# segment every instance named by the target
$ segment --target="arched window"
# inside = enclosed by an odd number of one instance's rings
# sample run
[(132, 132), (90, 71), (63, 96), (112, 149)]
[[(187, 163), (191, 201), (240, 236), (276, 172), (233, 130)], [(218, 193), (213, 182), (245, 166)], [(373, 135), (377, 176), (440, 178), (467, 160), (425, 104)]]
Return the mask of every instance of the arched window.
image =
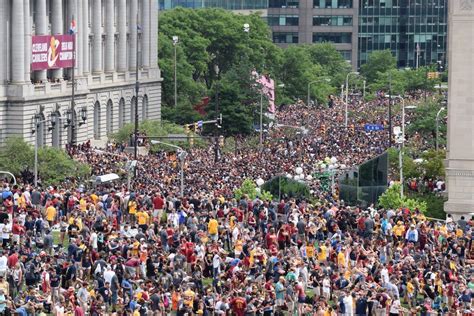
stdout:
[(100, 135), (101, 127), (101, 120), (100, 105), (99, 101), (96, 101), (95, 105), (94, 103), (94, 139), (98, 140), (102, 136)]
[(46, 134), (45, 130), (46, 126), (45, 117), (43, 113), (39, 113), (37, 119), (39, 123), (38, 124), (36, 127), (36, 141), (38, 145), (38, 147), (41, 147), (45, 145), (45, 138)]
[(125, 102), (124, 98), (121, 98), (119, 102), (119, 128), (122, 128), (124, 126), (125, 122)]
[(110, 135), (113, 131), (113, 104), (112, 100), (109, 99), (107, 103), (106, 112), (106, 131), (107, 135)]
[(131, 98), (131, 105), (130, 109), (131, 107), (130, 116), (130, 122), (134, 123), (135, 121), (135, 102), (136, 98), (135, 96)]
[(61, 115), (59, 111), (55, 111), (53, 116), (55, 121), (55, 123), (54, 127), (52, 131), (52, 147), (56, 147), (57, 148), (61, 147), (61, 133), (62, 129), (61, 122)]
[(148, 117), (148, 98), (145, 94), (142, 100), (142, 120), (146, 120)]

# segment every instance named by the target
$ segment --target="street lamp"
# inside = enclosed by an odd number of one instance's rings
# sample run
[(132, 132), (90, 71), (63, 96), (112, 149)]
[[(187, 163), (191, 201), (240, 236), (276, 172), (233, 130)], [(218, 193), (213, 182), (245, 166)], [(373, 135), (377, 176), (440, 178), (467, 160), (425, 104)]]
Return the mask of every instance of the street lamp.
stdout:
[(346, 81), (345, 84), (346, 88), (345, 103), (345, 126), (347, 129), (348, 123), (348, 94), (349, 78), (351, 74), (357, 76), (359, 75), (359, 72), (349, 72), (346, 77)]
[(404, 196), (404, 186), (403, 165), (403, 153), (402, 153), (404, 145), (405, 139), (405, 110), (408, 109), (413, 109), (417, 107), (415, 106), (405, 106), (405, 99), (402, 97), (398, 95), (394, 96), (388, 95), (386, 97), (399, 99), (402, 103), (402, 118), (401, 137), (398, 137), (397, 142), (398, 143), (400, 144), (399, 159), (400, 178), (401, 190), (400, 195), (402, 199)]
[(164, 141), (151, 140), (151, 144), (160, 144), (172, 147), (178, 150), (178, 157), (180, 161), (180, 168), (181, 188), (180, 186), (181, 197), (184, 197), (184, 162), (187, 155), (187, 152), (182, 148), (176, 145), (170, 143), (162, 142)]
[(315, 80), (308, 83), (307, 96), (307, 106), (311, 105), (310, 104), (310, 88), (312, 84), (320, 82), (323, 80), (327, 82), (328, 82), (332, 81), (328, 78), (320, 78), (317, 80)]
[(443, 111), (447, 108), (443, 107), (441, 107), (439, 111), (437, 112), (436, 119), (436, 133), (435, 146), (437, 152), (439, 148), (439, 117), (442, 111)]
[[(39, 136), (38, 130), (41, 124), (48, 122), (48, 120), (44, 119), (42, 119), (42, 115), (40, 114), (35, 114), (33, 118), (34, 126), (32, 130), (32, 134), (35, 134), (35, 140), (34, 161), (34, 186), (37, 187), (38, 177), (38, 134)], [(49, 120), (51, 125), (52, 126), (47, 129), (50, 131), (54, 129), (56, 124), (55, 113), (55, 115), (50, 115), (50, 119)]]
[(177, 106), (177, 45), (179, 41), (179, 37), (177, 36), (172, 36), (172, 38), (174, 49), (174, 104), (176, 108)]

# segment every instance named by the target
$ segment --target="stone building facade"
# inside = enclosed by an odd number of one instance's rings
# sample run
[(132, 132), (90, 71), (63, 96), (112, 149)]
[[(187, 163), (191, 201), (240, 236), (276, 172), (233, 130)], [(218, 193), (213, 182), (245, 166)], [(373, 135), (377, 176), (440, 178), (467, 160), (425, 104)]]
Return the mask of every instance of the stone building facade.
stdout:
[[(135, 80), (137, 70), (140, 84), (138, 113), (140, 119), (160, 119), (161, 91), (161, 78), (157, 57), (158, 33), (158, 0), (1, 0), (0, 5), (0, 98), (0, 145), (10, 136), (20, 136), (32, 144), (37, 140), (39, 145), (48, 145), (64, 147), (73, 137), (78, 144), (90, 139), (98, 143), (104, 142), (109, 134), (115, 132), (123, 125), (134, 120)], [(72, 68), (32, 70), (32, 39), (42, 35), (60, 36), (69, 32), (72, 20), (75, 22), (75, 105), (72, 113)], [(75, 133), (69, 122), (76, 122)]]

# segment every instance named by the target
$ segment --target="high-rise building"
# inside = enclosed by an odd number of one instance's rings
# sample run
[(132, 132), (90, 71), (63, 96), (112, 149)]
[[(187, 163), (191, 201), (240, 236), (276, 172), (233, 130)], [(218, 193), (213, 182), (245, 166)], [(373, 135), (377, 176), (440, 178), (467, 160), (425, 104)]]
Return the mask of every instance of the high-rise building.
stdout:
[(367, 61), (368, 56), (371, 51), (389, 49), (396, 56), (399, 67), (414, 67), (435, 64), (440, 61), (444, 64), (446, 58), (447, 40), (447, 0), (361, 0), (359, 11), (359, 53), (358, 62), (359, 66)]
[[(157, 59), (158, 25), (158, 12), (150, 8), (158, 8), (157, 0), (1, 0), (0, 5), (0, 110), (0, 145), (7, 137), (15, 135), (23, 137), (27, 142), (61, 147), (70, 142), (83, 142), (90, 139), (98, 144), (105, 141), (108, 135), (116, 131), (127, 122), (133, 122), (135, 117), (135, 74), (139, 73), (138, 119), (160, 119), (161, 87), (161, 77)], [(75, 83), (74, 104), (72, 98), (73, 77)], [(72, 67), (76, 70), (73, 76)]]
[(279, 45), (284, 47), (291, 44), (304, 44), (326, 42), (332, 42), (341, 53), (346, 60), (350, 61), (353, 65), (357, 65), (358, 39), (358, 0), (269, 0), (268, 21), (273, 33), (273, 41)]
[(160, 10), (166, 10), (171, 9), (176, 7), (193, 8), (193, 9), (210, 7), (221, 8), (231, 10), (266, 10), (268, 6), (268, 0), (159, 0)]
[(351, 62), (354, 68), (366, 62), (369, 54), (376, 50), (390, 49), (397, 58), (399, 67), (416, 67), (418, 58), (418, 65), (422, 66), (445, 60), (447, 29), (447, 0), (269, 0), (268, 21), (273, 33), (273, 41), (283, 47), (293, 44), (303, 44), (323, 42), (332, 42), (345, 59)]

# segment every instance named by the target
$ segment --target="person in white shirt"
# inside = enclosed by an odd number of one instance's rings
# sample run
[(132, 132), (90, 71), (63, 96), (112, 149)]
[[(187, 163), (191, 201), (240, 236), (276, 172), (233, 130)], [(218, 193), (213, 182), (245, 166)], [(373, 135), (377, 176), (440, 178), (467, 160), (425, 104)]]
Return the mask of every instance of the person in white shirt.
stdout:
[(98, 249), (98, 236), (96, 232), (94, 231), (93, 230), (90, 236), (90, 244), (93, 249), (96, 250)]
[(8, 259), (4, 252), (1, 257), (0, 255), (0, 275), (5, 276), (8, 268), (8, 267), (7, 263)]
[(115, 273), (111, 268), (110, 266), (107, 266), (106, 270), (104, 272), (104, 280), (110, 284), (112, 284), (112, 279), (115, 274)]
[(220, 266), (222, 262), (222, 260), (220, 256), (216, 253), (213, 258), (212, 264), (213, 268), (213, 276), (216, 277), (220, 272)]
[(394, 297), (396, 298), (392, 301), (389, 312), (390, 316), (395, 316), (400, 314), (400, 311), (401, 305), (400, 301), (398, 297)]
[(382, 267), (381, 274), (382, 284), (385, 284), (389, 283), (390, 280), (388, 270), (385, 264), (384, 263), (383, 269)]
[(344, 296), (343, 301), (345, 311), (343, 314), (343, 316), (354, 316), (353, 299), (353, 297), (348, 293)]

